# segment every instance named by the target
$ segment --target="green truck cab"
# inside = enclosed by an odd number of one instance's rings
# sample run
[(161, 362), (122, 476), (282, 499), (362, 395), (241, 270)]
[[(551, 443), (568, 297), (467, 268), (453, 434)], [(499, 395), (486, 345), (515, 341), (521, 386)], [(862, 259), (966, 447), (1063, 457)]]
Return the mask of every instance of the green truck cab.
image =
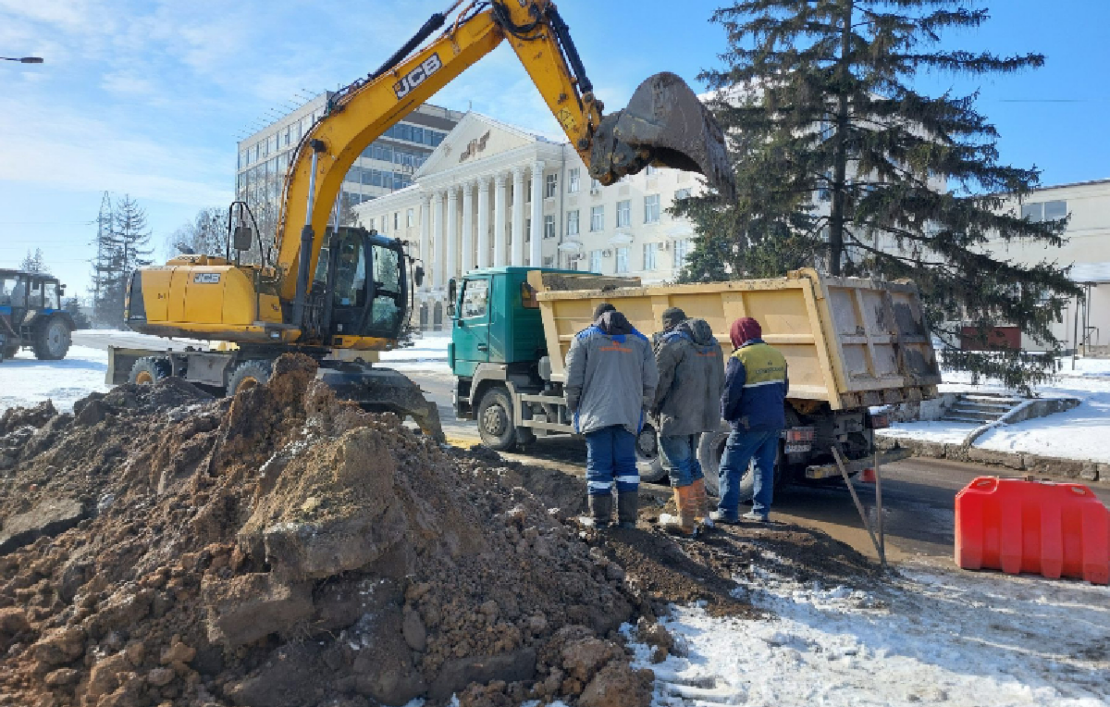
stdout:
[[(561, 384), (552, 381), (544, 325), (535, 292), (528, 283), (528, 274), (537, 270), (545, 274), (580, 276), (590, 273), (550, 268), (501, 267), (472, 271), (459, 281), (451, 280), (448, 290), (453, 335), (448, 348), (448, 361), (456, 378), (454, 405), (458, 419), (477, 421), (483, 443), (499, 452), (529, 445), (539, 436), (574, 434), (571, 417), (566, 408)], [(654, 428), (647, 424), (640, 436), (637, 451), (641, 477), (655, 481), (663, 475)]]

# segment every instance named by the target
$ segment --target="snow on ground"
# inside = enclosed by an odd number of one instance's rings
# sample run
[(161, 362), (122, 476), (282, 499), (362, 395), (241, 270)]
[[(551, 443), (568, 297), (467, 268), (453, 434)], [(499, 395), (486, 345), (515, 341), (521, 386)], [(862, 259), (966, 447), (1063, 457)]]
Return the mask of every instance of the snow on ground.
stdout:
[(904, 568), (902, 576), (876, 592), (841, 586), (803, 585), (753, 565), (750, 577), (740, 579), (738, 593), (769, 614), (758, 620), (712, 617), (698, 606), (677, 607), (663, 623), (687, 648), (686, 657), (670, 656), (662, 664), (651, 665), (649, 647), (633, 643), (641, 666), (657, 670), (656, 705), (662, 707), (684, 704), (665, 683), (669, 680), (695, 684), (715, 681), (722, 702), (759, 706), (820, 705), (824, 707), (943, 705), (954, 707), (1094, 707), (1110, 704), (1110, 588), (1085, 583), (969, 572), (920, 564)]
[(442, 333), (426, 334), (422, 337), (413, 339), (413, 346), (381, 353), (380, 358), (382, 364), (398, 371), (419, 371), (449, 375), (452, 373), (447, 361), (447, 347), (451, 340), (450, 332)]
[[(1089, 461), (1110, 462), (1110, 360), (1079, 359), (1073, 372), (1070, 359), (1061, 359), (1059, 378), (1050, 385), (1038, 387), (1034, 392), (1043, 397), (1068, 397), (1080, 399), (1081, 404), (1073, 410), (1010, 425), (1002, 425), (987, 432), (975, 441), (974, 447), (995, 451), (1032, 453), (1043, 456)], [(883, 436), (959, 444), (967, 434), (976, 429), (976, 425), (942, 422), (918, 422), (914, 423), (898, 423), (878, 434)], [(945, 373), (946, 382), (939, 387), (942, 393), (1007, 393), (1004, 387), (997, 385), (972, 385), (970, 375), (965, 373)]]
[(96, 348), (74, 345), (70, 349), (65, 359), (58, 361), (38, 361), (29, 350), (21, 350), (14, 359), (7, 359), (0, 364), (0, 412), (12, 407), (33, 405), (47, 399), (51, 400), (58, 411), (71, 411), (74, 402), (95, 391), (107, 391), (110, 387), (105, 382), (107, 366), (107, 352)]

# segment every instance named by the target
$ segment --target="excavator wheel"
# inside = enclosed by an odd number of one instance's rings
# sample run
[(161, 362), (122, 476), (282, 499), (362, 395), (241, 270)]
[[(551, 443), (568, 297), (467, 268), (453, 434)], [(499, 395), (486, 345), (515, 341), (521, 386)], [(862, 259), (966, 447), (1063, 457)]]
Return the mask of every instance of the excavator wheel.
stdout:
[(138, 359), (133, 365), (129, 377), (129, 383), (145, 385), (153, 384), (172, 375), (172, 367), (167, 359), (155, 357), (144, 357)]
[(648, 78), (638, 87), (626, 108), (603, 118), (595, 134), (589, 169), (591, 176), (604, 184), (611, 184), (624, 176), (637, 173), (650, 164), (700, 173), (722, 196), (731, 197), (735, 192), (734, 175), (728, 157), (725, 136), (711, 113), (682, 79), (673, 73), (663, 72)]
[(226, 397), (233, 397), (239, 392), (269, 381), (271, 374), (271, 362), (267, 360), (253, 360), (244, 362), (235, 368), (228, 380), (226, 391)]

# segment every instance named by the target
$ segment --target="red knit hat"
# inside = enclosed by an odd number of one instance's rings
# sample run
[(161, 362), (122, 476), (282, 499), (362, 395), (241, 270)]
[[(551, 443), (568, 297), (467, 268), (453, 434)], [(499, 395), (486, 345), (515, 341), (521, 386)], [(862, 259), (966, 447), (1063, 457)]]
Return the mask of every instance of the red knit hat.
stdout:
[(761, 327), (756, 319), (749, 317), (743, 317), (734, 321), (730, 329), (730, 338), (734, 347), (738, 348), (750, 340), (761, 338)]

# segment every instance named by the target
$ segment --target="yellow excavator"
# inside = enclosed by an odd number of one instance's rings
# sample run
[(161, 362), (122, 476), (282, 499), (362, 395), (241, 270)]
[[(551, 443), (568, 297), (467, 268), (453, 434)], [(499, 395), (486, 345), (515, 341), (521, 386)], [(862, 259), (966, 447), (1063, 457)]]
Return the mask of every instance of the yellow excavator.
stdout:
[(399, 373), (366, 363), (361, 353), (395, 348), (409, 319), (413, 290), (423, 278), (423, 268), (406, 253), (403, 243), (360, 228), (329, 228), (329, 217), (347, 171), (368, 145), (504, 40), (509, 43), (595, 180), (606, 186), (651, 164), (702, 173), (712, 189), (727, 193), (733, 185), (722, 132), (690, 88), (676, 74), (660, 73), (642, 83), (625, 109), (606, 117), (556, 5), (549, 0), (477, 0), (461, 8), (462, 0), (436, 15), (376, 71), (333, 95), (322, 118), (301, 138), (285, 177), (273, 253), (258, 240), (262, 263), (241, 264), (239, 254), (255, 245), (257, 227), (251, 229), (248, 204), (236, 203), (229, 211), (226, 255), (186, 254), (133, 273), (127, 292), (125, 319), (131, 328), (142, 333), (231, 343), (222, 350), (157, 351), (121, 348), (110, 349), (108, 383), (150, 383), (172, 375), (229, 393), (268, 380), (272, 361), (287, 351), (304, 352), (321, 362), (320, 377), (340, 393), (369, 409), (412, 417), (426, 433), (443, 440), (436, 406), (427, 402), (416, 385)]

